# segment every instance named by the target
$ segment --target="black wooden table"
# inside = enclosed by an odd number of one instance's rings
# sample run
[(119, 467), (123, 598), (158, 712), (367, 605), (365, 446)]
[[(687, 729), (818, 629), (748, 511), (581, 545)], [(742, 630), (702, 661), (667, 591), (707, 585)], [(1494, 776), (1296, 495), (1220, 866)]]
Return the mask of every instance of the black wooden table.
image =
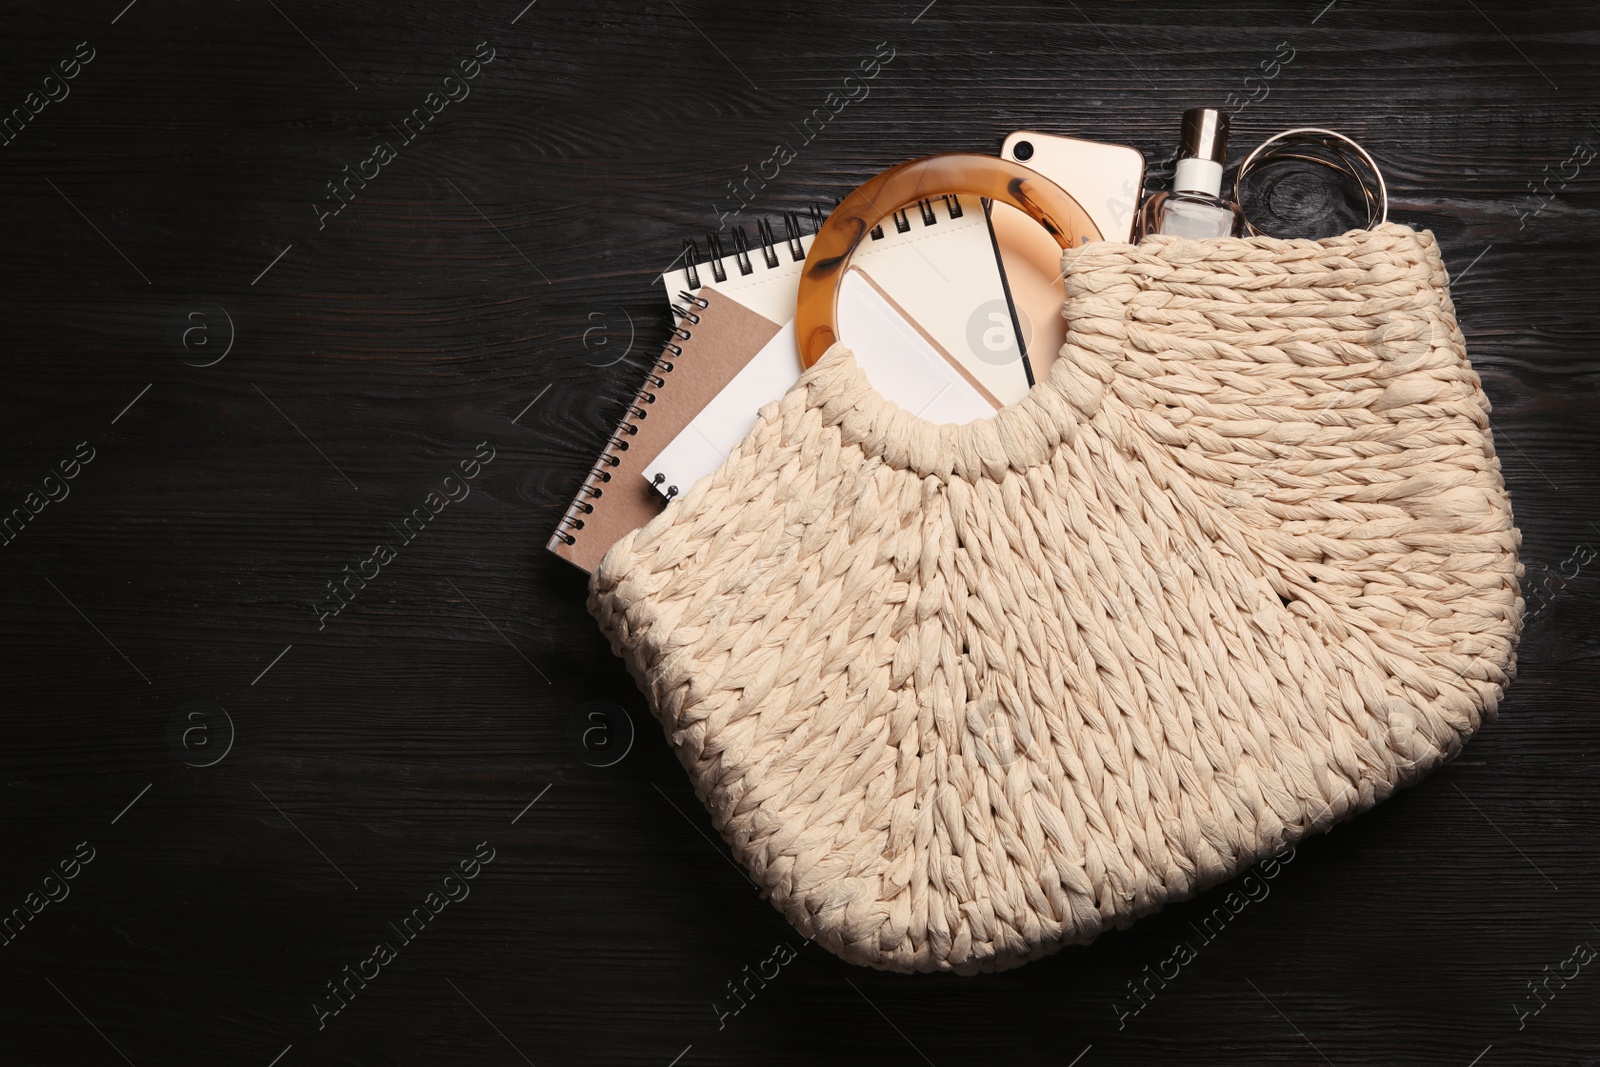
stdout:
[[(484, 2), (92, 0), (16, 5), (0, 17), (3, 364), (3, 720), (0, 1059), (4, 1064), (812, 1064), (1577, 1064), (1599, 1064), (1600, 826), (1596, 316), (1600, 13), (1586, 3), (975, 4)], [(1329, 125), (1357, 136), (1385, 165), (1396, 219), (1435, 230), (1452, 271), (1459, 316), (1488, 393), (1530, 575), (1521, 672), (1496, 721), (1451, 765), (1367, 815), (1311, 842), (1213, 939), (1196, 932), (1222, 889), (1048, 960), (1000, 976), (908, 978), (849, 968), (801, 940), (731, 863), (636, 691), (584, 610), (585, 577), (542, 547), (667, 326), (656, 275), (733, 201), (728, 186), (762, 161), (883, 41), (896, 58), (742, 210), (743, 222), (831, 199), (890, 163), (940, 150), (993, 151), (1008, 130), (1038, 128), (1139, 145), (1154, 165), (1170, 154), (1180, 110), (1233, 99), (1235, 155), (1285, 126)], [(480, 465), (469, 486), (335, 615), (328, 593), (466, 460)], [(1260, 80), (1285, 41), (1295, 59)]]

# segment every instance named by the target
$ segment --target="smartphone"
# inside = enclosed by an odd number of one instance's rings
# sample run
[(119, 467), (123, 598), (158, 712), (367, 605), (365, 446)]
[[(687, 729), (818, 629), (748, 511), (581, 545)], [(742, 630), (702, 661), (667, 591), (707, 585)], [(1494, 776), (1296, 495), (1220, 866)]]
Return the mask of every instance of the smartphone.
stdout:
[[(1131, 242), (1136, 213), (1141, 199), (1145, 169), (1145, 158), (1137, 148), (1033, 131), (1015, 131), (1005, 138), (1000, 155), (1037, 171), (1073, 196), (1095, 223), (1105, 241)], [(1063, 298), (1059, 246), (1034, 220), (1005, 204), (991, 204), (991, 224), (1016, 321), (1016, 336), (1021, 340), (1031, 382), (1044, 378), (1064, 341), (1066, 324), (1061, 314)]]

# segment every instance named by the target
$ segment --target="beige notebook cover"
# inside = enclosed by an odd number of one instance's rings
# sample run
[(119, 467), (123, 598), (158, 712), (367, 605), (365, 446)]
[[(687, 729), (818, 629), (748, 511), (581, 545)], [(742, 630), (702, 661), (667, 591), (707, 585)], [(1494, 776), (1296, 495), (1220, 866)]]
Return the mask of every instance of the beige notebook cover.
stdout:
[(548, 550), (591, 573), (607, 550), (627, 533), (643, 525), (663, 509), (666, 501), (650, 485), (643, 472), (659, 453), (777, 332), (780, 326), (717, 291), (707, 288), (696, 295), (707, 303), (704, 308), (693, 307), (679, 325), (690, 336), (672, 342), (682, 348), (681, 356), (667, 351), (662, 360), (672, 363), (671, 371), (654, 366), (649, 373), (663, 384), (646, 381), (630, 411), (619, 425), (547, 544)]

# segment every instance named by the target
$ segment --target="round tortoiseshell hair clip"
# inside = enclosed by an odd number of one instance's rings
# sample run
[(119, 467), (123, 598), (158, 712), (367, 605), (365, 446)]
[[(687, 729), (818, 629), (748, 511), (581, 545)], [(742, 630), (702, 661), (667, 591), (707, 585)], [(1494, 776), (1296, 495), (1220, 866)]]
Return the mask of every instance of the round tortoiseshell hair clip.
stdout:
[(1103, 238), (1091, 218), (1072, 196), (1032, 169), (998, 157), (948, 152), (911, 161), (882, 172), (858, 187), (833, 210), (814, 237), (800, 278), (796, 316), (797, 338), (802, 367), (812, 367), (838, 339), (836, 315), (838, 293), (851, 256), (867, 234), (897, 211), (918, 202), (949, 194), (984, 197), (1019, 209), (1041, 224), (1063, 249)]

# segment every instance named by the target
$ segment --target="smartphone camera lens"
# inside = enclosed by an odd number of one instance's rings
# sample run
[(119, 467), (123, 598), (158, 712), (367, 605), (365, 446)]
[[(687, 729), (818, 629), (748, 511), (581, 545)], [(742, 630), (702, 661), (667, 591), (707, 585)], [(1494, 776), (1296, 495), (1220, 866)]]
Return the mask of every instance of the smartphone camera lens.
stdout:
[(1026, 161), (1031, 158), (1034, 153), (1034, 147), (1030, 141), (1024, 140), (1015, 143), (1013, 147), (1013, 157), (1019, 161)]

